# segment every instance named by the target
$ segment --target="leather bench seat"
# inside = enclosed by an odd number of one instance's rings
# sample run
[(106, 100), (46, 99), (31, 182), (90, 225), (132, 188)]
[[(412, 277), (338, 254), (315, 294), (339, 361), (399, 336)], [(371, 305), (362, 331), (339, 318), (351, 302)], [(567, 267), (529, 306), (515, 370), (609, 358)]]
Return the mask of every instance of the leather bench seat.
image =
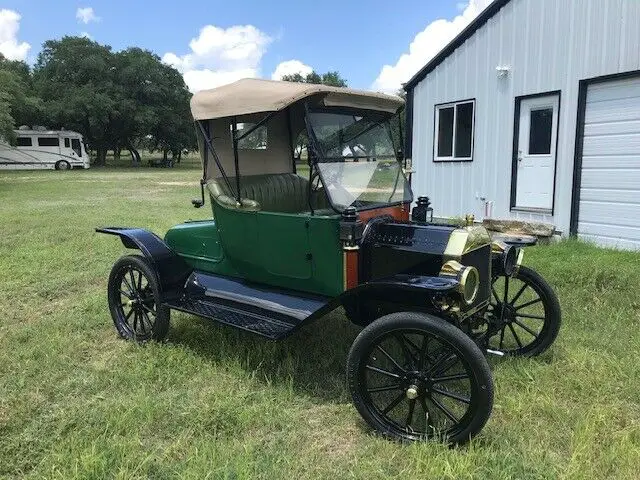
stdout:
[[(309, 211), (308, 192), (308, 180), (298, 175), (291, 173), (284, 173), (280, 174), (271, 174), (244, 176), (240, 177), (240, 187), (241, 205), (238, 206), (232, 192), (229, 192), (222, 178), (209, 180), (207, 186), (213, 200), (228, 208), (238, 208), (244, 210), (256, 211), (260, 210), (287, 213), (296, 213)], [(322, 209), (328, 206), (324, 193), (322, 191), (313, 193), (312, 200), (315, 209)], [(235, 188), (235, 177), (229, 177), (230, 184)]]

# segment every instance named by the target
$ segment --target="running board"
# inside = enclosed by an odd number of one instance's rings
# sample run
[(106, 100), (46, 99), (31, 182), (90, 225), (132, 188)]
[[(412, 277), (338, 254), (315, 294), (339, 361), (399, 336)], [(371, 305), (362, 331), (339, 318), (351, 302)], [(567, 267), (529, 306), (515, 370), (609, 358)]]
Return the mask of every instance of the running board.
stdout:
[(330, 298), (280, 290), (262, 285), (251, 284), (246, 281), (197, 272), (192, 272), (185, 285), (185, 293), (182, 297), (168, 300), (165, 305), (171, 308), (206, 318), (265, 337), (275, 340), (286, 338), (296, 330), (309, 318), (318, 316), (330, 302)]
[(170, 308), (213, 320), (223, 324), (237, 328), (265, 337), (275, 340), (283, 339), (290, 335), (298, 326), (298, 324), (276, 319), (268, 316), (269, 312), (261, 313), (245, 311), (238, 308), (213, 302), (200, 300), (183, 299), (181, 300), (176, 300), (166, 303)]

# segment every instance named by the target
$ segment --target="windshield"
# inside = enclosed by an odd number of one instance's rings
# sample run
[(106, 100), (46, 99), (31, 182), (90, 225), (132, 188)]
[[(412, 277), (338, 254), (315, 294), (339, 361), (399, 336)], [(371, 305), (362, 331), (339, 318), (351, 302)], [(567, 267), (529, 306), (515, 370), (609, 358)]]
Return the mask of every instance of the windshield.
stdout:
[(389, 114), (365, 113), (352, 114), (325, 112), (310, 112), (309, 122), (321, 151), (317, 166), (326, 190), (334, 207), (341, 210), (349, 206), (360, 208), (373, 208), (403, 202), (410, 202), (412, 198), (409, 184), (396, 157)]

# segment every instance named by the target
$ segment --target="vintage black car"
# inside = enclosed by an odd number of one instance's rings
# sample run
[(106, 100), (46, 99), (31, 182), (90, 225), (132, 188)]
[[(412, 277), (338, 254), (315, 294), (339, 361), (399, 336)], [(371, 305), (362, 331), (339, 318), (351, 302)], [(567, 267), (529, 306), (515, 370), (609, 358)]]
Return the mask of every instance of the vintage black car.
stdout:
[(194, 95), (191, 105), (203, 163), (200, 198), (192, 203), (201, 208), (208, 192), (213, 215), (210, 220), (185, 222), (170, 229), (163, 238), (143, 229), (111, 227), (96, 231), (119, 236), (126, 248), (139, 249), (141, 254), (124, 256), (115, 263), (108, 281), (108, 305), (120, 336), (138, 341), (161, 340), (168, 334), (170, 309), (197, 315), (274, 340), (283, 339), (340, 306), (349, 320), (363, 328), (349, 351), (346, 375), (356, 409), (374, 430), (392, 438), (407, 440), (436, 439), (452, 443), (464, 442), (482, 430), (493, 407), (493, 381), (485, 354), (533, 356), (545, 351), (557, 337), (561, 312), (554, 292), (538, 273), (522, 265), (521, 240), (492, 241), (487, 231), (468, 217), (466, 226), (432, 224), (428, 199), (421, 196), (411, 211), (413, 199), (400, 148), (399, 116), (404, 102), (399, 97), (327, 86), (248, 79)]

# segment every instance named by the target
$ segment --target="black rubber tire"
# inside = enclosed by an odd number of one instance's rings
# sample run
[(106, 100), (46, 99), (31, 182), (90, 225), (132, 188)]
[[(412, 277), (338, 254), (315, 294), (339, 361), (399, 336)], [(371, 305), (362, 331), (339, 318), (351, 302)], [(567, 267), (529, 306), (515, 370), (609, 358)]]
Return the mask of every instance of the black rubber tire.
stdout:
[[(138, 255), (128, 255), (120, 258), (113, 266), (108, 281), (108, 300), (110, 312), (116, 329), (121, 337), (128, 340), (134, 340), (142, 343), (150, 340), (161, 341), (167, 336), (170, 324), (170, 308), (161, 305), (161, 291), (155, 270), (146, 258)], [(131, 269), (141, 273), (149, 286), (146, 291), (153, 295), (153, 303), (151, 308), (155, 310), (155, 318), (151, 325), (150, 331), (138, 332), (134, 323), (133, 328), (129, 325), (122, 306), (121, 285), (123, 276)], [(141, 317), (140, 322), (145, 325)], [(146, 318), (150, 318), (147, 313)]]
[(521, 348), (510, 350), (504, 352), (507, 356), (522, 357), (531, 357), (539, 355), (546, 351), (555, 341), (559, 333), (561, 325), (561, 309), (557, 295), (547, 281), (537, 271), (525, 266), (521, 266), (514, 278), (528, 284), (541, 297), (544, 310), (545, 321), (537, 339)]
[(401, 431), (389, 422), (385, 423), (381, 415), (369, 401), (365, 386), (361, 380), (361, 373), (366, 369), (362, 362), (367, 362), (376, 342), (391, 334), (401, 332), (426, 334), (455, 351), (472, 383), (471, 403), (467, 412), (461, 420), (470, 417), (460, 429), (454, 433), (439, 435), (438, 439), (451, 444), (459, 444), (467, 442), (483, 428), (490, 416), (493, 404), (493, 382), (491, 372), (484, 354), (474, 342), (463, 332), (443, 319), (428, 314), (413, 312), (398, 312), (381, 317), (362, 330), (353, 343), (347, 359), (347, 377), (348, 385), (355, 407), (366, 422), (377, 432), (388, 438), (404, 441), (421, 441), (430, 439), (424, 435), (416, 435), (405, 430)]
[(55, 165), (55, 169), (58, 170), (70, 170), (71, 168), (71, 166), (69, 162), (65, 160), (59, 160)]

